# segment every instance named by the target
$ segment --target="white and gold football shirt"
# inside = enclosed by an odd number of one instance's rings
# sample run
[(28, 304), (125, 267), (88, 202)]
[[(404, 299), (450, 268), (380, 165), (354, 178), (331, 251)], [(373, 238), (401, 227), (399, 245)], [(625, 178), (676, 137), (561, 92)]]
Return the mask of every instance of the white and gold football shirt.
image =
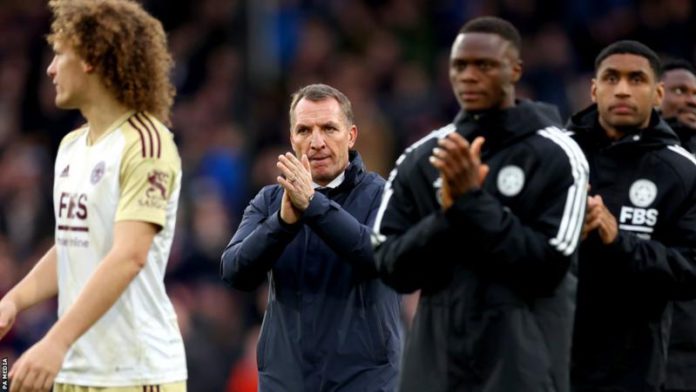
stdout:
[(105, 134), (91, 144), (87, 141), (88, 127), (81, 128), (65, 136), (60, 145), (55, 164), (54, 205), (56, 224), (55, 239), (57, 254), (59, 317), (72, 305), (101, 260), (106, 256), (112, 246), (114, 222), (129, 220), (149, 222), (161, 227), (149, 251), (146, 264), (111, 309), (70, 348), (55, 382), (93, 386), (122, 386), (164, 383), (185, 380), (187, 376), (183, 343), (172, 304), (166, 294), (163, 279), (173, 237), (181, 179), (181, 163), (172, 133), (150, 114), (130, 112), (115, 122)]

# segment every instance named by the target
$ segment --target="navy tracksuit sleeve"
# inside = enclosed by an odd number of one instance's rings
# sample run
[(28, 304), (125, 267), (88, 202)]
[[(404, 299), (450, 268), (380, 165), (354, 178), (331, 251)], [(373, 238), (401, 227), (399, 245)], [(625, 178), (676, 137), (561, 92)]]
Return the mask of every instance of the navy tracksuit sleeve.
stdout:
[(371, 197), (365, 199), (368, 212), (366, 224), (362, 224), (358, 219), (345, 210), (337, 203), (331, 200), (321, 193), (317, 192), (303, 215), (303, 223), (307, 224), (339, 257), (352, 265), (355, 272), (366, 278), (376, 277), (377, 273), (375, 266), (373, 251), (371, 243), (372, 229), (380, 199), (382, 187), (374, 187), (369, 191), (375, 194)]
[(667, 230), (664, 241), (642, 239), (631, 233), (620, 231), (616, 241), (609, 246), (610, 252), (614, 253), (617, 259), (623, 261), (634, 279), (648, 282), (653, 287), (666, 294), (668, 299), (679, 300), (696, 299), (696, 198), (692, 197), (689, 202), (685, 212), (679, 215), (677, 222)]
[(289, 225), (282, 222), (279, 216), (279, 210), (270, 214), (267, 212), (269, 208), (267, 198), (269, 193), (265, 187), (257, 195), (246, 208), (241, 222), (233, 237), (223, 253), (221, 261), (221, 278), (237, 289), (249, 291), (254, 289), (264, 282), (267, 274), (286, 247), (294, 238), (302, 226), (301, 224)]

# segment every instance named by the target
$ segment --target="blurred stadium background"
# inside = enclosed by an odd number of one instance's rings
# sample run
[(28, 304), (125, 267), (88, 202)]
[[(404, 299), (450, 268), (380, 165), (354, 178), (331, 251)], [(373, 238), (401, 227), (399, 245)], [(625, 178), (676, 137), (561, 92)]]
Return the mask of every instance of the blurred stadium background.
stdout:
[[(478, 15), (497, 15), (512, 21), (523, 33), (524, 78), (518, 89), (519, 95), (557, 104), (565, 116), (589, 103), (589, 86), (594, 58), (601, 48), (617, 39), (636, 38), (666, 56), (676, 56), (694, 61), (696, 54), (694, 3), (690, 0), (448, 0), (435, 1), (417, 0), (144, 0), (145, 7), (165, 24), (176, 66), (173, 76), (178, 92), (172, 122), (184, 164), (184, 181), (177, 232), (166, 280), (186, 342), (191, 392), (255, 390), (255, 344), (265, 302), (265, 287), (250, 295), (225, 288), (218, 276), (219, 255), (230, 238), (250, 197), (262, 186), (274, 182), (276, 155), (289, 149), (287, 110), (290, 92), (309, 82), (324, 82), (343, 90), (353, 102), (359, 129), (358, 148), (370, 168), (386, 176), (400, 150), (434, 128), (449, 122), (458, 109), (448, 83), (447, 66), (450, 45), (462, 23)], [(19, 280), (52, 243), (53, 221), (51, 198), (53, 157), (61, 137), (82, 122), (79, 113), (54, 109), (54, 88), (44, 73), (52, 55), (44, 39), (50, 23), (44, 0), (0, 0), (0, 296)], [(0, 357), (14, 358), (42, 336), (55, 319), (55, 304), (50, 302), (34, 308), (22, 315), (12, 333), (0, 342)]]

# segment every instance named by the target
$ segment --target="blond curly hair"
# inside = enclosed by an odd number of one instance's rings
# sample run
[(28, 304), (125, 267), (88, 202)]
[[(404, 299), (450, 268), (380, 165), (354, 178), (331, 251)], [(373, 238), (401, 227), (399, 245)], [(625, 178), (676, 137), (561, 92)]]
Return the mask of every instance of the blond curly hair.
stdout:
[(169, 78), (173, 63), (172, 57), (168, 51), (166, 35), (160, 22), (145, 11), (140, 4), (131, 0), (49, 0), (49, 7), (54, 15), (48, 40), (51, 45), (57, 42), (68, 45), (87, 63), (94, 67), (97, 74), (101, 76), (107, 89), (112, 92), (118, 101), (133, 110), (149, 112), (166, 124), (170, 123), (170, 113), (176, 91)]

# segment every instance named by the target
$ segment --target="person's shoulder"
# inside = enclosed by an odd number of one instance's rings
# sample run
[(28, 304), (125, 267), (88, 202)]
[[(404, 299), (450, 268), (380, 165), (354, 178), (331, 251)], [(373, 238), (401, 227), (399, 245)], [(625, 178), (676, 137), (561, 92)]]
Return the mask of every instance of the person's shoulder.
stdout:
[(262, 187), (256, 194), (255, 199), (260, 199), (264, 201), (264, 203), (269, 204), (273, 203), (277, 199), (282, 197), (283, 188), (278, 184), (270, 184)]
[(549, 126), (539, 130), (525, 141), (526, 143), (533, 152), (537, 159), (541, 161), (546, 168), (553, 169), (560, 169), (565, 166), (564, 163), (568, 165), (574, 170), (588, 171), (589, 167), (584, 154), (576, 142), (571, 136), (571, 132), (556, 126)]
[(269, 184), (264, 186), (259, 190), (258, 194), (270, 195), (278, 193), (282, 191), (282, 187), (278, 184)]
[(452, 123), (451, 123), (432, 131), (405, 149), (396, 162), (395, 169), (407, 171), (414, 166), (425, 164), (429, 164), (429, 158), (432, 154), (432, 149), (437, 146), (437, 141), (449, 134), (456, 131), (456, 126)]
[(686, 149), (680, 145), (675, 144), (673, 145), (667, 145), (660, 151), (663, 156), (667, 159), (674, 163), (674, 164), (684, 168), (689, 171), (693, 170), (696, 165), (696, 157), (690, 152)]
[(666, 146), (659, 151), (659, 155), (666, 164), (685, 182), (692, 184), (696, 184), (696, 157), (687, 150), (681, 146), (676, 144)]
[(73, 143), (82, 136), (83, 136), (88, 132), (88, 128), (87, 124), (86, 124), (70, 132), (63, 137), (59, 145), (59, 149), (65, 148)]
[(527, 139), (527, 143), (541, 155), (549, 154), (562, 156), (570, 154), (579, 154), (584, 156), (577, 143), (572, 137), (572, 132), (557, 126), (549, 126), (538, 130)]
[(365, 176), (366, 183), (371, 184), (375, 184), (379, 186), (383, 186), (386, 181), (379, 173), (373, 172), (367, 172)]
[(180, 159), (177, 147), (174, 141), (174, 135), (164, 124), (155, 117), (148, 113), (144, 112), (135, 112), (127, 119), (121, 127), (121, 131), (126, 141), (125, 151), (129, 151), (136, 157), (144, 159), (164, 160), (179, 164)]
[(381, 175), (375, 172), (366, 172), (362, 179), (361, 178), (354, 188), (355, 191), (360, 193), (362, 197), (369, 197), (367, 198), (375, 197), (381, 194), (385, 187), (386, 181)]

